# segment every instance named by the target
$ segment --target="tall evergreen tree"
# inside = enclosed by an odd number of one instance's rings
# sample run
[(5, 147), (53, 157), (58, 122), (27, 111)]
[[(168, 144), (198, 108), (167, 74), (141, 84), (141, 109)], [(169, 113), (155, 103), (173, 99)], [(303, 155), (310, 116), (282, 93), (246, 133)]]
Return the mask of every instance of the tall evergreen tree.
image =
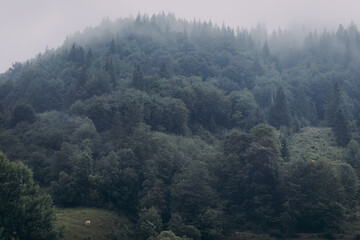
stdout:
[(333, 128), (333, 132), (334, 132), (337, 145), (344, 147), (348, 144), (351, 138), (348, 127), (348, 124), (346, 119), (341, 109), (339, 109), (336, 114), (336, 119)]
[(159, 71), (159, 76), (162, 78), (166, 78), (167, 80), (170, 76), (170, 73), (169, 72), (166, 64), (164, 63), (163, 62)]
[(289, 126), (290, 124), (290, 118), (286, 100), (286, 96), (284, 90), (282, 86), (280, 86), (277, 92), (274, 104), (270, 112), (269, 121), (270, 125), (271, 125), (278, 129), (282, 126)]
[(265, 42), (262, 49), (262, 55), (265, 60), (269, 58), (270, 56), (270, 51), (268, 46), (268, 42), (266, 40)]
[(336, 82), (333, 87), (333, 88), (329, 101), (328, 105), (326, 107), (326, 117), (327, 123), (329, 127), (334, 127), (337, 118), (337, 114), (339, 110), (341, 107), (342, 101), (341, 92), (337, 82)]
[(116, 74), (114, 69), (114, 65), (112, 59), (111, 58), (107, 59), (107, 60), (104, 66), (105, 73), (106, 71), (109, 75), (111, 79), (111, 82), (113, 86), (114, 87), (116, 83)]
[(312, 104), (310, 99), (306, 94), (303, 87), (301, 87), (297, 90), (294, 101), (292, 103), (292, 107), (291, 109), (293, 113), (301, 125), (303, 126), (305, 121), (309, 123), (313, 123), (316, 122), (316, 112), (313, 105)]
[(144, 87), (144, 81), (142, 71), (139, 65), (137, 65), (133, 73), (132, 82), (133, 86), (138, 89), (144, 89), (145, 85)]

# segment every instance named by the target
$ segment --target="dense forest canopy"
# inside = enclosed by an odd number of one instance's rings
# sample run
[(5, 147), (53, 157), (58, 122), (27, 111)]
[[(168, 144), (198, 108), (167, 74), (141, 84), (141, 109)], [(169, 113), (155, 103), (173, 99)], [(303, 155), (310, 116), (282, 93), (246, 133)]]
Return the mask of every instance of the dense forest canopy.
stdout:
[[(185, 239), (217, 239), (236, 231), (249, 231), (277, 236), (290, 236), (299, 232), (342, 233), (345, 221), (356, 221), (359, 201), (360, 147), (359, 142), (360, 110), (360, 33), (355, 24), (329, 31), (297, 32), (289, 30), (278, 30), (269, 34), (261, 25), (252, 29), (235, 29), (206, 22), (176, 19), (174, 15), (162, 13), (151, 17), (145, 15), (113, 21), (105, 19), (98, 27), (86, 29), (68, 38), (60, 48), (47, 51), (24, 63), (17, 63), (0, 77), (0, 148), (12, 162), (21, 161), (32, 169), (35, 182), (42, 187), (50, 187), (54, 203), (62, 207), (85, 206), (106, 208), (129, 217), (135, 226), (114, 232), (113, 239), (156, 239), (181, 237)], [(325, 148), (312, 155), (302, 154), (296, 139), (317, 134), (312, 141), (324, 142)], [(313, 157), (327, 151), (335, 151), (338, 155)], [(8, 238), (0, 225), (0, 237)]]

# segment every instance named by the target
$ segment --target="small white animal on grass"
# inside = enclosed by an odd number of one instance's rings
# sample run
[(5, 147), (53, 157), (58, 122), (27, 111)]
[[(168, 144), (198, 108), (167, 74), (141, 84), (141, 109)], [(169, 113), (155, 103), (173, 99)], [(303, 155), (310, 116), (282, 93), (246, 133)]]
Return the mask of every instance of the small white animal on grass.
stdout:
[(88, 221), (85, 221), (85, 225), (90, 227), (90, 222), (91, 224), (90, 220), (86, 220)]

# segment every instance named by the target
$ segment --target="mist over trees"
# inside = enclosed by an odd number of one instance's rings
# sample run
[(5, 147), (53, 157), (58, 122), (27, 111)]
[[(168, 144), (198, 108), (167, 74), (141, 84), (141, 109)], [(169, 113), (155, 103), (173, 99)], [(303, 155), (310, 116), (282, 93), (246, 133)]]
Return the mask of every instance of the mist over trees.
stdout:
[[(176, 19), (174, 15), (161, 13), (153, 16), (142, 15), (113, 22), (105, 19), (98, 27), (89, 28), (66, 39), (63, 46), (55, 50), (49, 50), (26, 63), (17, 63), (0, 77), (0, 148), (13, 163), (21, 161), (32, 170), (35, 183), (50, 188), (53, 202), (60, 207), (84, 206), (106, 208), (129, 217), (134, 226), (117, 236), (127, 236), (131, 239), (219, 239), (236, 231), (249, 231), (277, 236), (292, 236), (299, 232), (342, 233), (345, 221), (355, 221), (359, 203), (360, 149), (359, 142), (360, 110), (360, 33), (354, 23), (346, 27), (340, 25), (336, 31), (310, 32), (296, 35), (290, 30), (278, 30), (269, 34), (261, 26), (251, 29), (234, 29), (205, 22)], [(317, 128), (329, 130), (325, 140), (333, 139), (333, 147), (341, 152), (339, 159), (297, 159), (288, 148), (293, 136), (305, 130)], [(9, 239), (8, 222), (1, 221), (0, 238)], [(50, 199), (43, 196), (40, 203), (50, 207)], [(34, 188), (32, 180), (28, 179), (30, 186)]]

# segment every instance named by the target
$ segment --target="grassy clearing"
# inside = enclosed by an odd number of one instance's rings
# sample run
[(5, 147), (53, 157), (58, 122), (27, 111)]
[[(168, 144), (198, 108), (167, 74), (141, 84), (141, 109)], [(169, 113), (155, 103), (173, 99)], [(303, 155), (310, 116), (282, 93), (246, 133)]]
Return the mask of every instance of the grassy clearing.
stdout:
[[(86, 239), (97, 240), (108, 239), (109, 235), (113, 230), (116, 225), (118, 218), (111, 212), (106, 210), (90, 208), (56, 208), (57, 217), (57, 221), (56, 223), (58, 227), (65, 226), (65, 240), (82, 240)], [(89, 227), (84, 225), (86, 220), (91, 220), (91, 226)]]
[(293, 135), (290, 140), (289, 145), (289, 149), (290, 155), (292, 160), (315, 160), (326, 159), (334, 161), (337, 161), (341, 159), (343, 153), (343, 149), (336, 146), (333, 134), (330, 128), (323, 128), (307, 127), (302, 129), (299, 133)]

